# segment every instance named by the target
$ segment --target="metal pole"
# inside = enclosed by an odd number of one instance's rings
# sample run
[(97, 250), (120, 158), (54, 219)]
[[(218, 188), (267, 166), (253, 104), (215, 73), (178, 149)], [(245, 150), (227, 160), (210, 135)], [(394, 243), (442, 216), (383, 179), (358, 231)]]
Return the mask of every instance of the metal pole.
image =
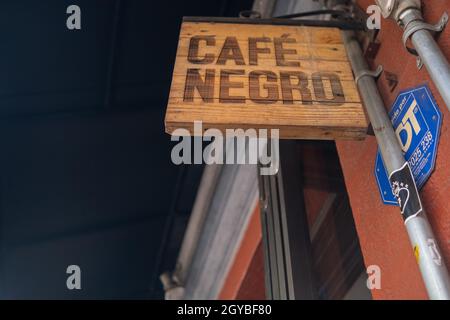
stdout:
[(450, 112), (450, 65), (446, 58), (443, 54), (429, 30), (419, 30), (412, 35), (411, 40), (414, 47), (429, 73), (432, 80), (436, 86), (446, 105)]
[(343, 31), (344, 43), (354, 72), (357, 79), (357, 84), (367, 112), (375, 133), (382, 157), (393, 187), (400, 186), (407, 187), (409, 198), (399, 193), (397, 197), (400, 203), (400, 207), (408, 234), (416, 256), (423, 279), (430, 299), (450, 299), (450, 282), (447, 270), (425, 212), (421, 204), (419, 195), (408, 163), (404, 157), (385, 109), (384, 104), (380, 95), (374, 78), (368, 72), (369, 68), (353, 31)]
[(435, 25), (430, 25), (424, 21), (421, 11), (421, 0), (375, 0), (380, 8), (382, 13), (385, 18), (391, 18), (404, 28), (404, 32), (403, 41), (405, 45), (410, 38), (415, 49), (407, 48), (410, 52), (417, 55), (425, 66), (444, 101), (450, 111), (450, 65), (446, 58), (437, 44), (433, 36), (432, 32), (438, 32), (442, 31), (448, 21), (448, 16), (445, 12), (439, 22)]

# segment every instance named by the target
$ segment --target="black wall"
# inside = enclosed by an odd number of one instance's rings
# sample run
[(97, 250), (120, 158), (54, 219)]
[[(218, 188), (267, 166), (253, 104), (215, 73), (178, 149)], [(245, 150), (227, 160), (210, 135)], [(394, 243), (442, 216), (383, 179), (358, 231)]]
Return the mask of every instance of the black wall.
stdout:
[[(233, 0), (225, 1), (206, 0), (192, 1), (85, 0), (63, 1), (4, 0), (0, 2), (0, 298), (163, 298), (163, 292), (157, 278), (161, 272), (173, 268), (201, 175), (202, 166), (179, 167), (172, 164), (170, 158), (171, 138), (164, 133), (164, 117), (181, 19), (185, 15), (222, 16), (237, 16), (238, 11), (251, 8), (252, 1)], [(66, 28), (66, 9), (71, 3), (81, 7), (82, 30), (72, 32)], [(68, 290), (66, 286), (66, 267), (72, 264), (81, 266), (81, 290)]]

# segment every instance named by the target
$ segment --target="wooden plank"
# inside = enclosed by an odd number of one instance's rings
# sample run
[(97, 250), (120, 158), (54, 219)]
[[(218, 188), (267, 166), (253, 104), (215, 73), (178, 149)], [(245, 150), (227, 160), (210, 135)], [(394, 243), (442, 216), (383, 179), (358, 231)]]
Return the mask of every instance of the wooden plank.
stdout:
[(204, 34), (215, 35), (219, 39), (233, 36), (245, 41), (250, 37), (271, 37), (269, 38), (280, 37), (283, 35), (288, 35), (297, 39), (299, 44), (303, 43), (312, 44), (342, 44), (342, 40), (340, 30), (335, 28), (315, 27), (299, 27), (283, 26), (261, 25), (226, 24), (202, 22), (196, 23), (183, 23), (180, 38), (190, 38), (191, 36)]
[[(293, 56), (286, 55), (289, 57), (289, 61), (300, 61), (305, 60), (339, 62), (348, 62), (344, 46), (339, 44), (329, 45), (319, 45), (321, 44), (308, 45), (300, 44), (296, 46), (297, 54)], [(182, 46), (178, 48), (177, 56), (185, 59), (186, 63), (190, 65), (191, 63), (187, 60), (189, 43), (189, 38), (183, 38)], [(248, 61), (248, 41), (244, 42), (237, 37), (242, 53), (243, 51), (243, 58), (246, 65), (249, 66)], [(222, 48), (218, 46), (219, 47), (207, 48), (199, 48), (199, 55), (207, 53), (213, 54), (217, 57), (219, 55)], [(274, 56), (262, 54), (258, 56), (258, 66), (262, 62), (266, 61), (268, 62), (272, 62), (276, 61)], [(273, 51), (273, 46), (264, 45), (259, 43), (259, 47), (264, 48), (268, 48)], [(230, 66), (237, 65), (232, 60), (226, 61), (225, 65)], [(224, 39), (217, 39), (217, 44), (223, 44)], [(284, 66), (276, 66), (280, 68)]]
[[(264, 102), (265, 98), (260, 96), (268, 96), (267, 90), (263, 87), (269, 83), (265, 84), (262, 80), (258, 82), (260, 95), (253, 92), (257, 90), (256, 85), (253, 85), (246, 75), (233, 75), (228, 78), (235, 87), (228, 89), (230, 96), (242, 98), (235, 98), (240, 99), (242, 103), (252, 107), (251, 100), (260, 100)], [(316, 94), (314, 98), (314, 91), (312, 81), (305, 78), (305, 91), (303, 95), (304, 99), (309, 101), (313, 104), (327, 102), (327, 99), (333, 99), (333, 90), (330, 81), (323, 81), (324, 98), (320, 97)], [(174, 98), (172, 102), (178, 104), (182, 104), (188, 100), (185, 99), (186, 93), (186, 75), (178, 75), (174, 74), (172, 82), (172, 91), (169, 97)], [(214, 96), (208, 102), (212, 103), (221, 101), (221, 92), (224, 93), (223, 84), (221, 86), (220, 79), (224, 73), (217, 74), (214, 78), (214, 83), (211, 87)], [(342, 89), (349, 92), (345, 98), (345, 103), (360, 103), (359, 93), (347, 89), (352, 87), (354, 82), (351, 80), (349, 81), (341, 81)], [(283, 98), (289, 96), (291, 91), (286, 89), (283, 90), (275, 83), (269, 85), (274, 87), (274, 94), (279, 98), (269, 105), (282, 104)], [(302, 96), (298, 90), (292, 90), (292, 98), (293, 103), (284, 103), (285, 104), (291, 104), (302, 103)], [(202, 104), (203, 102), (198, 90), (193, 90), (193, 102), (197, 104)], [(229, 70), (235, 72), (240, 70), (225, 69), (225, 71)], [(263, 76), (260, 78), (264, 79), (267, 77)], [(255, 97), (252, 99), (251, 96)]]
[(213, 23), (236, 24), (265, 25), (299, 26), (320, 27), (331, 27), (338, 28), (344, 30), (358, 30), (363, 31), (366, 27), (364, 23), (357, 21), (346, 21), (324, 20), (298, 19), (273, 18), (267, 19), (238, 18), (240, 19), (225, 17), (208, 17), (188, 16), (183, 18), (183, 22), (208, 22)]
[(188, 129), (193, 134), (193, 121), (203, 121), (203, 129), (214, 128), (224, 131), (228, 129), (280, 129), (280, 137), (290, 139), (361, 139), (365, 137), (368, 125), (342, 41), (340, 29), (318, 27), (265, 25), (197, 22), (183, 22), (181, 30), (165, 122), (167, 132), (171, 133), (178, 128)]

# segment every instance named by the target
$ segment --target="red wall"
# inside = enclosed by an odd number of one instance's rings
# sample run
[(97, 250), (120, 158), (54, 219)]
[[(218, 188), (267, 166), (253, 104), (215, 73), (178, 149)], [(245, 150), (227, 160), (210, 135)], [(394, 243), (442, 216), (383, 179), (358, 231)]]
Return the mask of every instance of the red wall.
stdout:
[(265, 300), (265, 295), (264, 257), (263, 255), (262, 234), (262, 230), (260, 218), (260, 206), (256, 205), (243, 239), (234, 258), (231, 266), (226, 277), (218, 299), (223, 300)]
[[(365, 141), (359, 142), (352, 141), (344, 142), (337, 142), (338, 151), (345, 178), (356, 225), (366, 266), (374, 264), (381, 266), (381, 290), (372, 290), (373, 299), (426, 299), (427, 295), (415, 259), (399, 210), (395, 207), (382, 205), (373, 172), (377, 147), (375, 137), (368, 137)], [(378, 36), (381, 46), (373, 65), (382, 64), (385, 70), (398, 75), (399, 82), (395, 90), (391, 92), (383, 75), (379, 80), (378, 85), (388, 110), (400, 91), (412, 87), (425, 83), (429, 85), (443, 115), (443, 122), (435, 172), (421, 191), (422, 201), (443, 253), (445, 262), (450, 268), (450, 162), (448, 158), (450, 154), (450, 114), (436, 88), (430, 80), (424, 67), (420, 72), (416, 67), (416, 60), (404, 50), (401, 40), (402, 31), (394, 22), (383, 20), (381, 29)], [(424, 12), (426, 21), (436, 22), (444, 11), (450, 12), (450, 1), (444, 0), (425, 1)], [(448, 58), (450, 58), (450, 25), (438, 38), (438, 43)], [(363, 9), (374, 2), (373, 0), (357, 1)]]

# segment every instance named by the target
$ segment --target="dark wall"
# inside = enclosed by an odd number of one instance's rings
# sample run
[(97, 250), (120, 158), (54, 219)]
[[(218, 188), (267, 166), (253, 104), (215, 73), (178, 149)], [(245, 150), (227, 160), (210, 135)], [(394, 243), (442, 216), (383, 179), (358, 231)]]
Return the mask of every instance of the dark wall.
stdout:
[[(0, 78), (0, 298), (163, 298), (163, 293), (157, 278), (161, 271), (172, 270), (190, 212), (202, 170), (201, 166), (180, 167), (172, 164), (170, 158), (171, 139), (164, 132), (163, 121), (182, 15), (236, 16), (240, 10), (251, 8), (251, 1), (181, 1), (94, 0), (61, 1), (10, 0), (0, 2), (0, 37), (1, 41)], [(66, 7), (71, 4), (78, 4), (82, 11), (82, 30), (72, 32), (66, 28)], [(69, 291), (66, 286), (66, 267), (72, 264), (80, 265), (82, 289)]]

